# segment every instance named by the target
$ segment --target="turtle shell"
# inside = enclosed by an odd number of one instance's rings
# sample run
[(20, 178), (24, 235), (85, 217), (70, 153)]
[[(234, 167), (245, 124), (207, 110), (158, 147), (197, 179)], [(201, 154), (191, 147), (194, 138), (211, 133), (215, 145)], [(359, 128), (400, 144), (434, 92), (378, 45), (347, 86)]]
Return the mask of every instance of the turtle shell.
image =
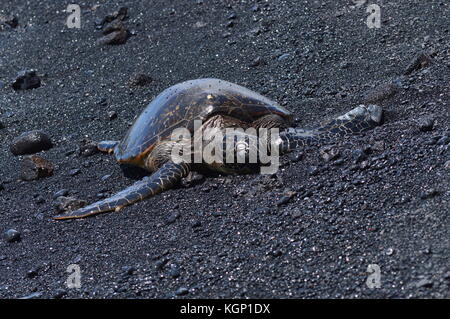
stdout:
[(198, 79), (180, 83), (168, 88), (161, 93), (147, 106), (136, 120), (123, 139), (116, 148), (114, 153), (117, 160), (123, 163), (131, 163), (137, 165), (142, 165), (142, 160), (159, 142), (169, 139), (173, 130), (180, 127), (186, 127), (193, 135), (194, 125), (194, 120), (204, 121), (212, 116), (221, 114), (230, 116), (246, 122), (252, 122), (262, 116), (270, 114), (277, 114), (289, 121), (291, 120), (291, 113), (273, 101), (259, 94), (244, 87), (220, 79)]

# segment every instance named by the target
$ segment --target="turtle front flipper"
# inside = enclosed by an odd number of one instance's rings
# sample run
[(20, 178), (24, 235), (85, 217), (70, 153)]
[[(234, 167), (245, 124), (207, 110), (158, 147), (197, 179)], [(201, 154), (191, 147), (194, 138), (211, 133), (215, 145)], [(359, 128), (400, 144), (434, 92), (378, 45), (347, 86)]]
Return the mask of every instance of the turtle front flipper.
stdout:
[(360, 105), (345, 114), (312, 129), (290, 128), (280, 133), (280, 152), (287, 152), (302, 146), (327, 142), (331, 142), (337, 137), (338, 137), (360, 133), (366, 130), (373, 128), (381, 123), (382, 115), (382, 108), (377, 105)]
[(168, 162), (163, 165), (154, 173), (150, 176), (148, 176), (125, 189), (106, 199), (89, 205), (77, 210), (53, 217), (53, 219), (59, 220), (81, 218), (106, 212), (113, 211), (117, 211), (124, 207), (157, 194), (172, 187), (188, 174), (190, 170), (189, 164), (182, 163), (178, 164), (172, 162)]
[(117, 145), (119, 144), (119, 141), (111, 141), (107, 140), (109, 141), (102, 141), (97, 144), (97, 147), (101, 152), (112, 153)]

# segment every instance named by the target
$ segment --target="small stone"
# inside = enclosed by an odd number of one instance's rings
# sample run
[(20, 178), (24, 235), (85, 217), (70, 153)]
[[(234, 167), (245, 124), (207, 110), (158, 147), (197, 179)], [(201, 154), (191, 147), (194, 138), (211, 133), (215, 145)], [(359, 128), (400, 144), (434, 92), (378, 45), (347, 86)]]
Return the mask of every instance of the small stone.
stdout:
[(97, 103), (98, 104), (101, 106), (107, 106), (108, 102), (106, 97), (105, 99), (104, 97), (100, 99)]
[(131, 275), (136, 272), (137, 269), (135, 267), (131, 266), (123, 266), (122, 269), (123, 274), (126, 275)]
[(74, 176), (80, 173), (81, 170), (77, 168), (75, 169), (70, 170), (68, 174), (71, 176)]
[(392, 248), (388, 248), (386, 251), (386, 255), (390, 256), (393, 255), (394, 251), (394, 249)]
[(122, 7), (117, 11), (116, 11), (113, 13), (108, 15), (103, 19), (103, 23), (108, 23), (114, 21), (112, 20), (117, 20), (121, 21), (125, 20), (128, 16), (128, 8), (126, 7)]
[(105, 26), (102, 33), (106, 35), (115, 31), (125, 30), (123, 29), (125, 29), (123, 24), (121, 20), (117, 20), (117, 19), (112, 21)]
[(109, 113), (108, 111), (108, 116), (109, 120), (113, 120), (117, 119), (118, 116), (116, 112), (114, 111), (110, 111)]
[(237, 18), (237, 16), (235, 12), (233, 12), (229, 14), (227, 18), (228, 20), (232, 20)]
[(277, 59), (278, 61), (282, 61), (288, 59), (291, 55), (288, 53), (287, 53), (280, 55)]
[(444, 167), (444, 168), (449, 169), (450, 169), (450, 160), (449, 160), (445, 162)]
[(226, 27), (229, 28), (233, 27), (234, 26), (234, 22), (233, 21), (229, 21), (226, 23)]
[(153, 79), (149, 76), (143, 73), (137, 73), (132, 76), (129, 81), (129, 85), (130, 87), (141, 86), (145, 86), (153, 82)]
[(175, 264), (171, 264), (169, 267), (168, 275), (173, 278), (178, 278), (181, 274), (179, 267)]
[(283, 255), (283, 251), (279, 249), (277, 249), (271, 252), (271, 254), (275, 257), (279, 257)]
[(60, 299), (64, 296), (67, 295), (67, 291), (61, 288), (57, 289), (56, 290), (52, 296), (53, 299)]
[(197, 228), (201, 226), (201, 222), (198, 220), (195, 220), (191, 221), (191, 227), (193, 228)]
[(32, 293), (26, 296), (18, 298), (21, 299), (30, 299), (39, 298), (43, 295), (42, 294), (41, 292), (36, 292)]
[(177, 212), (173, 212), (167, 219), (167, 224), (171, 224), (175, 222), (179, 217), (179, 213)]
[(319, 169), (315, 166), (311, 166), (313, 167), (309, 167), (308, 170), (309, 175), (314, 176), (315, 176), (319, 173)]
[(174, 293), (178, 296), (187, 295), (189, 293), (189, 289), (185, 287), (181, 287)]
[(67, 211), (73, 211), (81, 208), (85, 206), (87, 203), (86, 201), (77, 199), (73, 197), (59, 196), (55, 201), (54, 205), (57, 211), (60, 213)]
[(324, 147), (319, 150), (319, 152), (321, 157), (327, 162), (329, 162), (338, 158), (340, 154), (338, 149), (333, 147)]
[(450, 143), (450, 136), (443, 136), (437, 140), (436, 144), (439, 145), (446, 145)]
[(276, 203), (276, 206), (281, 206), (287, 204), (290, 200), (292, 198), (296, 195), (296, 192), (288, 191), (290, 192), (286, 192)]
[(289, 155), (289, 161), (294, 163), (298, 162), (303, 158), (304, 154), (301, 152), (294, 152)]
[(259, 11), (259, 6), (256, 4), (251, 7), (250, 6), (250, 10), (253, 12), (255, 12)]
[(286, 196), (281, 197), (276, 203), (276, 206), (281, 206), (287, 204), (291, 198), (292, 197)]
[(352, 151), (352, 155), (353, 159), (357, 162), (364, 161), (362, 160), (366, 159), (366, 156), (365, 152), (361, 149), (357, 149)]
[(52, 176), (53, 174), (54, 167), (52, 163), (39, 156), (35, 155), (31, 155), (24, 158), (22, 162), (20, 176), (22, 180), (29, 181), (47, 177)]
[(19, 72), (15, 80), (13, 81), (12, 86), (14, 90), (24, 90), (36, 88), (40, 87), (41, 83), (40, 79), (37, 75), (35, 70), (25, 70)]
[(166, 264), (167, 264), (169, 260), (167, 258), (164, 258), (157, 260), (155, 264), (155, 268), (158, 270), (162, 270)]
[(66, 189), (62, 189), (60, 190), (59, 190), (53, 194), (53, 199), (57, 199), (59, 197), (63, 196), (67, 196), (69, 193), (70, 192)]
[(37, 277), (38, 273), (38, 269), (36, 268), (37, 269), (32, 269), (27, 272), (26, 274), (26, 278), (30, 278), (31, 279)]
[(79, 154), (84, 157), (87, 157), (95, 154), (99, 152), (97, 145), (97, 144), (89, 140), (84, 140), (80, 143), (79, 150)]
[(16, 28), (18, 25), (18, 18), (15, 16), (10, 15), (6, 15), (0, 14), (0, 31), (3, 30), (4, 27), (7, 26), (11, 28)]
[(197, 21), (194, 25), (194, 28), (202, 28), (206, 26), (207, 25), (206, 23), (201, 21)]
[(423, 279), (415, 283), (415, 286), (418, 288), (423, 288), (421, 287), (428, 288), (432, 288), (433, 286), (433, 282), (431, 280), (425, 279)]
[(260, 65), (264, 62), (263, 61), (261, 57), (258, 57), (254, 59), (249, 65), (251, 67), (255, 67)]
[(111, 174), (107, 174), (109, 175), (103, 175), (105, 176), (101, 177), (101, 181), (105, 181), (109, 179), (111, 176)]
[(38, 130), (33, 130), (35, 131), (30, 131), (22, 133), (22, 134), (14, 139), (13, 140), (10, 146), (10, 151), (15, 155), (20, 155), (33, 154), (41, 151), (50, 149), (53, 145), (49, 137), (42, 131)]
[(4, 233), (4, 237), (6, 241), (11, 243), (12, 242), (17, 242), (21, 240), (21, 233), (14, 229), (9, 229)]
[(124, 29), (119, 29), (121, 30), (114, 31), (104, 36), (97, 40), (97, 43), (101, 45), (116, 45), (123, 44), (127, 41), (128, 37), (128, 31)]
[(419, 127), (420, 131), (425, 132), (432, 131), (433, 129), (434, 124), (434, 120), (433, 119), (429, 117), (425, 117), (425, 118), (420, 119), (418, 125), (419, 123)]
[(437, 195), (438, 195), (438, 191), (433, 188), (426, 190), (425, 191), (421, 193), (420, 198), (423, 199), (428, 199), (433, 197)]
[(432, 61), (431, 57), (425, 53), (421, 53), (415, 57), (405, 70), (404, 75), (408, 75), (412, 73), (428, 66)]
[(395, 83), (389, 82), (391, 83), (383, 83), (379, 85), (374, 88), (369, 90), (364, 94), (362, 102), (366, 103), (377, 103), (389, 98), (393, 97), (399, 90), (399, 88)]

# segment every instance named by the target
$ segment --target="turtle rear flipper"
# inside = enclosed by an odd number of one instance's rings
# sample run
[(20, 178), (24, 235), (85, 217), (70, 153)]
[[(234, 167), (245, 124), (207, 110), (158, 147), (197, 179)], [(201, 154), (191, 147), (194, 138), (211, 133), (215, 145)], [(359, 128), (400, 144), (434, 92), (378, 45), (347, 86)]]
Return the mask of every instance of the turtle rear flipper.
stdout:
[(56, 220), (81, 218), (106, 212), (117, 211), (124, 207), (157, 194), (172, 187), (190, 172), (190, 165), (183, 163), (177, 164), (173, 162), (167, 162), (152, 175), (148, 176), (114, 195), (104, 200), (92, 204), (71, 212), (53, 217)]
[(333, 141), (337, 137), (359, 133), (372, 128), (380, 124), (382, 117), (382, 108), (377, 105), (361, 105), (344, 114), (313, 129), (290, 128), (280, 133), (281, 144), (280, 152), (286, 152), (299, 147), (311, 144), (316, 144)]

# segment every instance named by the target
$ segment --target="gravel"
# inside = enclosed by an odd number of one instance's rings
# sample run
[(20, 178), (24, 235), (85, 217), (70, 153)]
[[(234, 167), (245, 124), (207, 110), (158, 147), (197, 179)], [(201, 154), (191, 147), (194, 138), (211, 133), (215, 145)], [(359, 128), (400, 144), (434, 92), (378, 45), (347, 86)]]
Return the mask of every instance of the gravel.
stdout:
[[(97, 46), (103, 27), (120, 16), (118, 0), (103, 2), (94, 9), (91, 4), (82, 4), (81, 29), (69, 29), (64, 24), (68, 15), (57, 1), (4, 0), (4, 5), (19, 22), (15, 29), (6, 25), (0, 32), (0, 81), (11, 84), (22, 69), (37, 70), (42, 86), (29, 90), (15, 90), (8, 84), (0, 88), (0, 121), (6, 127), (0, 130), (0, 181), (4, 188), (0, 193), (2, 234), (9, 229), (21, 230), (20, 242), (0, 241), (0, 298), (410, 298), (449, 298), (448, 282), (449, 264), (449, 143), (449, 5), (445, 0), (381, 1), (382, 27), (371, 29), (366, 26), (366, 6), (355, 7), (336, 1), (307, 1), (233, 2), (224, 6), (223, 1), (154, 1), (150, 10), (146, 0), (126, 2), (128, 8), (123, 25), (135, 34), (120, 45)], [(204, 174), (205, 179), (185, 184), (117, 212), (74, 221), (53, 221), (50, 217), (58, 213), (52, 199), (57, 190), (68, 189), (72, 198), (92, 204), (99, 192), (110, 196), (144, 175), (142, 171), (122, 169), (110, 155), (96, 152), (94, 141), (120, 139), (143, 108), (162, 90), (178, 82), (201, 77), (216, 77), (243, 85), (275, 100), (295, 113), (297, 126), (308, 127), (349, 110), (369, 98), (385, 109), (383, 125), (371, 131), (330, 145), (340, 156), (327, 162), (317, 146), (302, 149), (300, 159), (291, 162), (288, 155), (281, 157), (282, 166), (274, 176)], [(22, 158), (12, 154), (8, 145), (23, 132), (40, 129), (52, 137), (53, 147), (38, 154), (55, 165), (52, 177), (23, 182), (17, 178)], [(381, 271), (381, 288), (370, 289), (366, 284), (368, 267), (376, 263)], [(70, 288), (66, 286), (70, 264), (78, 264), (81, 274), (81, 288)], [(144, 74), (152, 79), (144, 84), (128, 85), (135, 74)], [(418, 122), (430, 116), (434, 120), (432, 131), (420, 130)], [(286, 203), (276, 206), (287, 189), (297, 192)], [(39, 270), (36, 278), (27, 278), (26, 273), (44, 263), (51, 266)], [(136, 271), (124, 279), (123, 267), (132, 265)], [(107, 114), (112, 109), (119, 115), (112, 122)], [(70, 170), (82, 167), (82, 173), (70, 176)], [(180, 269), (180, 276), (172, 272), (172, 263)], [(36, 203), (36, 193), (46, 200)], [(418, 59), (423, 53), (431, 59)], [(234, 12), (237, 18), (227, 19)]]

